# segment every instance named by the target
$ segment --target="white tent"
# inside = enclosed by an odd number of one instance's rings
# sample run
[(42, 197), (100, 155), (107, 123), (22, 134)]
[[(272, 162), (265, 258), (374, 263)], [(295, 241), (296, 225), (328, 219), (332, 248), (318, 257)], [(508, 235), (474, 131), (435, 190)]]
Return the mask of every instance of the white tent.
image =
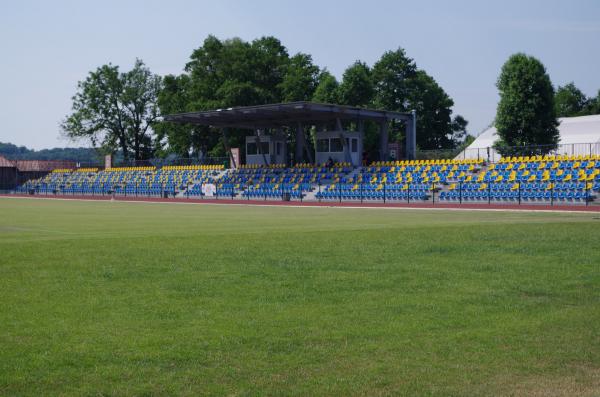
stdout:
[[(558, 154), (577, 155), (600, 154), (600, 115), (559, 118), (560, 124), (558, 128), (560, 133), (560, 140), (558, 148), (554, 153)], [(497, 138), (497, 132), (495, 127), (490, 127), (482, 133), (464, 150), (455, 158), (460, 159), (469, 159), (478, 158), (487, 159), (491, 161), (497, 161), (501, 157), (492, 147)]]

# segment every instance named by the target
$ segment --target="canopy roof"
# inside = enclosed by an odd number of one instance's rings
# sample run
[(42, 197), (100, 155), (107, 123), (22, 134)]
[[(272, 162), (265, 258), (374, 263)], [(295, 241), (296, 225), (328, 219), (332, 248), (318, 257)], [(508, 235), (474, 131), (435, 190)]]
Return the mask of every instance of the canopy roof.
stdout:
[(225, 128), (259, 129), (266, 128), (275, 128), (300, 124), (315, 124), (332, 121), (336, 119), (355, 121), (365, 120), (379, 122), (391, 120), (411, 120), (412, 115), (408, 113), (393, 112), (338, 105), (307, 102), (296, 102), (250, 106), (175, 114), (164, 116), (164, 121), (202, 125)]

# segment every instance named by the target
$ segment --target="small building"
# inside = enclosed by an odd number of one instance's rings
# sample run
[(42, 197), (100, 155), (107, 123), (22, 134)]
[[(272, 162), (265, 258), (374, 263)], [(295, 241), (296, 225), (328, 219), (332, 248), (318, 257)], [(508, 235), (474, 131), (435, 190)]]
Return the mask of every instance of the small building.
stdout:
[(54, 169), (63, 168), (75, 168), (75, 162), (71, 161), (55, 160), (10, 160), (0, 156), (0, 190), (11, 190), (29, 180), (43, 177)]
[(318, 131), (316, 134), (316, 141), (315, 162), (319, 164), (326, 163), (330, 158), (335, 162), (348, 162), (355, 166), (359, 166), (362, 162), (363, 144), (363, 133), (358, 131)]
[(246, 164), (270, 165), (273, 164), (287, 164), (287, 147), (286, 138), (282, 134), (268, 135), (257, 134), (253, 136), (246, 136), (245, 142), (246, 148)]

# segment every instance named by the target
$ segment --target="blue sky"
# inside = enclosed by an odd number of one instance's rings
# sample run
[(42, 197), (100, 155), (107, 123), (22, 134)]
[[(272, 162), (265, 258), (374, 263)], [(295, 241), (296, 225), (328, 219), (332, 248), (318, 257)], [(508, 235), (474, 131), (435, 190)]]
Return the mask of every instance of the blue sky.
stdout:
[(470, 132), (475, 135), (485, 128), (493, 119), (498, 98), (495, 82), (502, 65), (511, 53), (524, 52), (537, 57), (545, 64), (555, 87), (572, 81), (588, 95), (595, 95), (600, 87), (600, 1), (422, 1), (312, 1), (257, 0), (249, 1), (65, 1), (7, 1), (0, 5), (1, 92), (0, 97), (0, 140), (38, 149), (59, 146), (78, 146), (60, 137), (59, 122), (69, 111), (77, 83), (99, 65), (110, 62), (126, 69), (131, 67), (137, 56), (157, 74), (180, 73), (190, 54), (211, 33), (221, 38), (240, 37), (248, 41), (267, 34), (277, 36), (291, 53), (304, 52), (312, 55), (315, 63), (340, 77), (346, 67), (358, 59), (372, 65), (384, 51), (400, 47), (437, 81), (455, 101), (454, 112), (468, 118)]

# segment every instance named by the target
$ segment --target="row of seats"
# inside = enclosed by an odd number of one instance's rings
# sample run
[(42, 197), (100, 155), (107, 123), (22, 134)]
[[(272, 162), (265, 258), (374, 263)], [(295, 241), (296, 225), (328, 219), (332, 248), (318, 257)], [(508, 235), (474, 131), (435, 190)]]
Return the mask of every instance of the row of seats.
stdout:
[(593, 196), (589, 192), (577, 191), (524, 191), (520, 192), (513, 190), (494, 190), (488, 191), (484, 190), (482, 191), (465, 191), (461, 192), (455, 191), (442, 191), (439, 195), (439, 200), (444, 201), (515, 201), (519, 200), (524, 201), (579, 201), (593, 200)]
[(41, 193), (82, 194), (164, 195), (202, 196), (202, 186), (207, 183), (215, 186), (214, 195), (251, 198), (262, 197), (279, 197), (287, 193), (294, 197), (304, 197), (312, 192), (317, 199), (380, 200), (429, 199), (433, 196), (442, 200), (510, 200), (515, 197), (524, 200), (544, 200), (551, 199), (576, 201), (593, 199), (600, 190), (600, 156), (527, 156), (501, 160), (498, 164), (487, 165), (481, 160), (418, 160), (374, 163), (369, 166), (356, 169), (345, 163), (338, 163), (330, 167), (300, 163), (290, 169), (280, 164), (267, 167), (251, 166), (233, 170), (222, 171), (223, 165), (200, 165), (152, 167), (122, 167), (99, 170), (95, 168), (70, 169), (58, 169), (38, 180), (27, 182), (18, 191), (34, 190)]
[(388, 166), (386, 167), (399, 166), (424, 165), (472, 165), (481, 164), (485, 161), (482, 159), (430, 159), (426, 160), (411, 160), (389, 161), (377, 161), (372, 163), (371, 166), (377, 167), (381, 167)]
[(337, 191), (333, 190), (324, 190), (324, 191), (316, 193), (315, 197), (320, 200), (401, 200), (426, 200), (430, 197), (428, 193), (424, 191), (383, 191), (367, 190), (363, 191), (341, 190)]
[(165, 170), (169, 171), (173, 170), (178, 171), (185, 171), (202, 170), (211, 171), (209, 170), (217, 171), (221, 171), (225, 169), (224, 164), (216, 164), (210, 165), (186, 165), (168, 166), (164, 166), (161, 168), (164, 172)]
[(89, 170), (85, 171), (67, 172), (63, 170), (51, 173), (38, 180), (28, 182), (19, 188), (20, 191), (27, 191), (33, 189), (41, 193), (76, 194), (88, 194), (93, 195), (113, 193), (127, 195), (161, 195), (165, 192), (174, 195), (181, 191), (186, 190), (191, 183), (204, 183), (212, 181), (218, 176), (218, 170), (203, 170), (199, 168), (185, 169), (167, 167), (159, 170), (143, 167), (126, 167), (121, 169), (113, 168), (97, 172)]
[(545, 155), (523, 156), (502, 157), (498, 163), (510, 163), (533, 162), (541, 162), (556, 161), (560, 162), (575, 161), (594, 160), (595, 161), (600, 160), (600, 155), (594, 154), (589, 154), (585, 155)]

